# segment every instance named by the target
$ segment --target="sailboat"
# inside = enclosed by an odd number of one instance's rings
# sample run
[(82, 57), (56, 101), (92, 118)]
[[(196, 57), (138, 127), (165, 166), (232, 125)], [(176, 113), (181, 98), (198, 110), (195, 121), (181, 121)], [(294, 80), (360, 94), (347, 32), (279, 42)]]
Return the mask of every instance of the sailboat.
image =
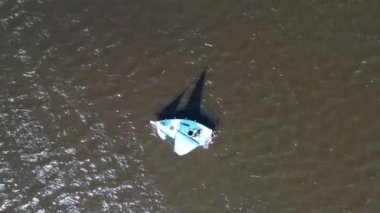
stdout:
[(193, 90), (187, 103), (184, 108), (178, 107), (181, 100), (185, 92), (184, 91), (168, 105), (157, 114), (157, 121), (149, 121), (153, 128), (157, 133), (159, 137), (167, 142), (172, 146), (175, 153), (179, 155), (184, 155), (199, 147), (207, 149), (212, 142), (214, 135), (213, 130), (216, 125), (216, 121), (201, 110), (202, 93), (207, 67), (205, 67), (198, 80)]
[(173, 147), (173, 151), (177, 154), (181, 156), (186, 154), (199, 147), (202, 147), (207, 150), (209, 146), (212, 142), (213, 135), (213, 131), (209, 128), (201, 124), (191, 120), (185, 119), (165, 119), (167, 120), (155, 121), (150, 121), (151, 125), (157, 132), (158, 136), (162, 139), (166, 141)]

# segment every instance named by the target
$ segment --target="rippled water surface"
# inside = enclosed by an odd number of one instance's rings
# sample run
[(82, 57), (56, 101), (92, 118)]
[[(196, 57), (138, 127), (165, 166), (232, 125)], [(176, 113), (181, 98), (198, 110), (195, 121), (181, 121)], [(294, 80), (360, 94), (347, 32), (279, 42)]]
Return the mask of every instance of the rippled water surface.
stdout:
[[(0, 0), (0, 212), (316, 212), (379, 212), (380, 205), (380, 2), (376, 0), (306, 1), (211, 1), (163, 0), (159, 1), (83, 0)], [(149, 120), (156, 119), (155, 114), (186, 88), (191, 88), (205, 65), (209, 66), (203, 93), (202, 109), (219, 119), (217, 142), (208, 150), (197, 150), (183, 157), (176, 156), (168, 145), (151, 135)]]

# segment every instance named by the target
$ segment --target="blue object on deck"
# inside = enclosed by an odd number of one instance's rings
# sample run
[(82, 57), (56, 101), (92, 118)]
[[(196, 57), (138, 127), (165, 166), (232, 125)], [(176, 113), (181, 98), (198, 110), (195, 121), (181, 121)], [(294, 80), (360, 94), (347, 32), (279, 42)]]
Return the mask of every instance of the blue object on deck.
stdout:
[(159, 136), (161, 138), (169, 143), (173, 147), (173, 151), (179, 155), (184, 155), (201, 146), (205, 149), (208, 149), (208, 144), (212, 143), (212, 139), (213, 131), (209, 128), (201, 124), (191, 120), (183, 119), (165, 119), (167, 120), (155, 121), (149, 121)]

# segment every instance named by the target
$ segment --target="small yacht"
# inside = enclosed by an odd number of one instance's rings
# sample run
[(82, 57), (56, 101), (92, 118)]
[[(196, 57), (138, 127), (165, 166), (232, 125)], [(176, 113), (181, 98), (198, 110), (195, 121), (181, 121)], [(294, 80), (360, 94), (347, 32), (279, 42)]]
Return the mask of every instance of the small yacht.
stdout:
[(209, 128), (201, 124), (191, 120), (185, 119), (164, 119), (166, 120), (154, 121), (150, 121), (151, 124), (155, 131), (157, 132), (158, 136), (167, 142), (173, 147), (173, 151), (177, 154), (181, 156), (186, 154), (199, 147), (203, 147), (204, 149), (208, 149), (209, 144), (212, 144), (213, 135), (213, 131)]

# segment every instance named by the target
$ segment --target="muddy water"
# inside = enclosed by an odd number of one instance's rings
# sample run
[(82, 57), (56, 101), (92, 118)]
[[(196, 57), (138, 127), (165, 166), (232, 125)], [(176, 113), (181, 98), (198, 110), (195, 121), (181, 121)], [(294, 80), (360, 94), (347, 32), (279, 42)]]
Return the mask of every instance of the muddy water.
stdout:
[[(109, 1), (1, 0), (0, 6), (0, 212), (55, 212), (348, 212), (379, 212), (380, 144), (380, 73), (380, 5), (378, 1), (239, 1), (148, 1), (134, 2), (113, 0)], [(217, 141), (209, 150), (197, 150), (183, 157), (176, 156), (165, 143), (151, 135), (149, 120), (156, 119), (155, 114), (186, 88), (191, 88), (206, 64), (209, 68), (204, 86), (202, 109), (219, 120)]]

